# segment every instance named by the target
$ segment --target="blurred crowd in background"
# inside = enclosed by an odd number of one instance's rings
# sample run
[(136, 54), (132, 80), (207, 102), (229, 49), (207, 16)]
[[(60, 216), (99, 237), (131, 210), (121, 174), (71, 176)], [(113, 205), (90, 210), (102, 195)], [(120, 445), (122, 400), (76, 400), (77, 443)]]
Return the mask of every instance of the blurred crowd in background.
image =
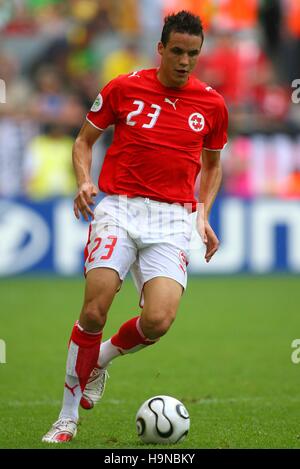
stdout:
[[(25, 196), (34, 200), (73, 195), (76, 188), (71, 163), (71, 150), (74, 139), (89, 109), (102, 86), (119, 74), (159, 65), (159, 57), (156, 51), (165, 14), (183, 9), (187, 9), (200, 15), (204, 23), (205, 41), (195, 74), (202, 81), (206, 82), (224, 96), (230, 112), (229, 143), (224, 152), (224, 193), (241, 197), (270, 196), (300, 198), (300, 105), (292, 102), (293, 81), (300, 78), (300, 0), (0, 0), (0, 78), (6, 84), (6, 103), (0, 103), (0, 197)], [(108, 129), (94, 147), (93, 177), (95, 181), (107, 147), (111, 142), (113, 129)]]

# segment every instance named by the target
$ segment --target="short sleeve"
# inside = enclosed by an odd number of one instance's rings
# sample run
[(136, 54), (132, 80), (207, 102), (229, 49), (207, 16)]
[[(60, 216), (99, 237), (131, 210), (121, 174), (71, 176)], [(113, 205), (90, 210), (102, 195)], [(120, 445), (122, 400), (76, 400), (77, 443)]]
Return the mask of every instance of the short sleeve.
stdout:
[(116, 78), (107, 84), (100, 92), (96, 98), (91, 108), (86, 117), (87, 121), (89, 121), (92, 125), (100, 130), (105, 130), (109, 126), (115, 123), (117, 114), (118, 105), (118, 88), (116, 82)]
[(228, 118), (228, 112), (223, 99), (217, 107), (215, 115), (213, 121), (213, 126), (211, 130), (205, 137), (203, 144), (203, 148), (209, 150), (222, 150), (225, 146), (227, 142)]

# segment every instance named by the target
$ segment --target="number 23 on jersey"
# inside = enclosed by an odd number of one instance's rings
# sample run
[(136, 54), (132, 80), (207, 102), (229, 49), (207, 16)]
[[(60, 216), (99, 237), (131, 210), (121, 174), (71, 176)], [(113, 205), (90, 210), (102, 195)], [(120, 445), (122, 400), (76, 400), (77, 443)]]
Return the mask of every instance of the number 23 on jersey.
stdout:
[[(134, 100), (133, 103), (137, 108), (128, 114), (126, 120), (126, 124), (130, 126), (134, 126), (138, 124), (138, 123), (134, 118), (138, 116), (143, 112), (145, 105), (144, 101), (138, 100)], [(141, 127), (150, 129), (154, 127), (157, 121), (161, 111), (161, 107), (159, 105), (155, 104), (151, 104), (151, 108), (155, 110), (154, 111), (147, 114), (147, 117), (149, 117), (149, 121), (148, 123), (144, 123)]]

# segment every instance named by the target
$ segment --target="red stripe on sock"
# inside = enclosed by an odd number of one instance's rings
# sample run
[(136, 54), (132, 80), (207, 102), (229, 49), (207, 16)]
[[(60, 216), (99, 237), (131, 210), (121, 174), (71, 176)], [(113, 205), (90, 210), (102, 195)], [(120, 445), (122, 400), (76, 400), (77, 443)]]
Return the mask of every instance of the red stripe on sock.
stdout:
[(75, 368), (79, 381), (81, 389), (83, 391), (90, 375), (92, 371), (97, 364), (102, 336), (102, 332), (95, 334), (91, 334), (83, 330), (80, 330), (77, 323), (75, 323), (72, 332), (70, 340), (73, 342), (79, 347), (78, 352)]
[(116, 347), (120, 348), (124, 350), (128, 350), (136, 346), (141, 344), (146, 345), (150, 345), (155, 342), (148, 339), (141, 335), (137, 327), (137, 322), (141, 316), (137, 316), (129, 320), (122, 325), (119, 330), (115, 335), (111, 337), (111, 343)]

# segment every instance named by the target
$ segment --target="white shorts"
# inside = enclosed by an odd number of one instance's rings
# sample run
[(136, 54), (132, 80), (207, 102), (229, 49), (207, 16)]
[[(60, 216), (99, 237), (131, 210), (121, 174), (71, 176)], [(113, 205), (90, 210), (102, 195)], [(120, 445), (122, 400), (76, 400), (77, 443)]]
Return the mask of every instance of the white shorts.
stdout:
[(135, 284), (141, 297), (141, 306), (143, 306), (143, 298), (142, 293), (144, 284), (152, 278), (163, 276), (173, 279), (186, 288), (187, 280), (187, 273), (186, 269), (189, 256), (189, 246), (192, 228), (191, 216), (182, 205), (158, 202), (141, 197), (133, 198), (112, 195), (104, 197), (94, 211), (94, 219), (90, 225), (89, 236), (85, 251), (85, 273), (95, 268), (104, 267), (113, 269), (117, 271), (122, 282), (130, 269)]

